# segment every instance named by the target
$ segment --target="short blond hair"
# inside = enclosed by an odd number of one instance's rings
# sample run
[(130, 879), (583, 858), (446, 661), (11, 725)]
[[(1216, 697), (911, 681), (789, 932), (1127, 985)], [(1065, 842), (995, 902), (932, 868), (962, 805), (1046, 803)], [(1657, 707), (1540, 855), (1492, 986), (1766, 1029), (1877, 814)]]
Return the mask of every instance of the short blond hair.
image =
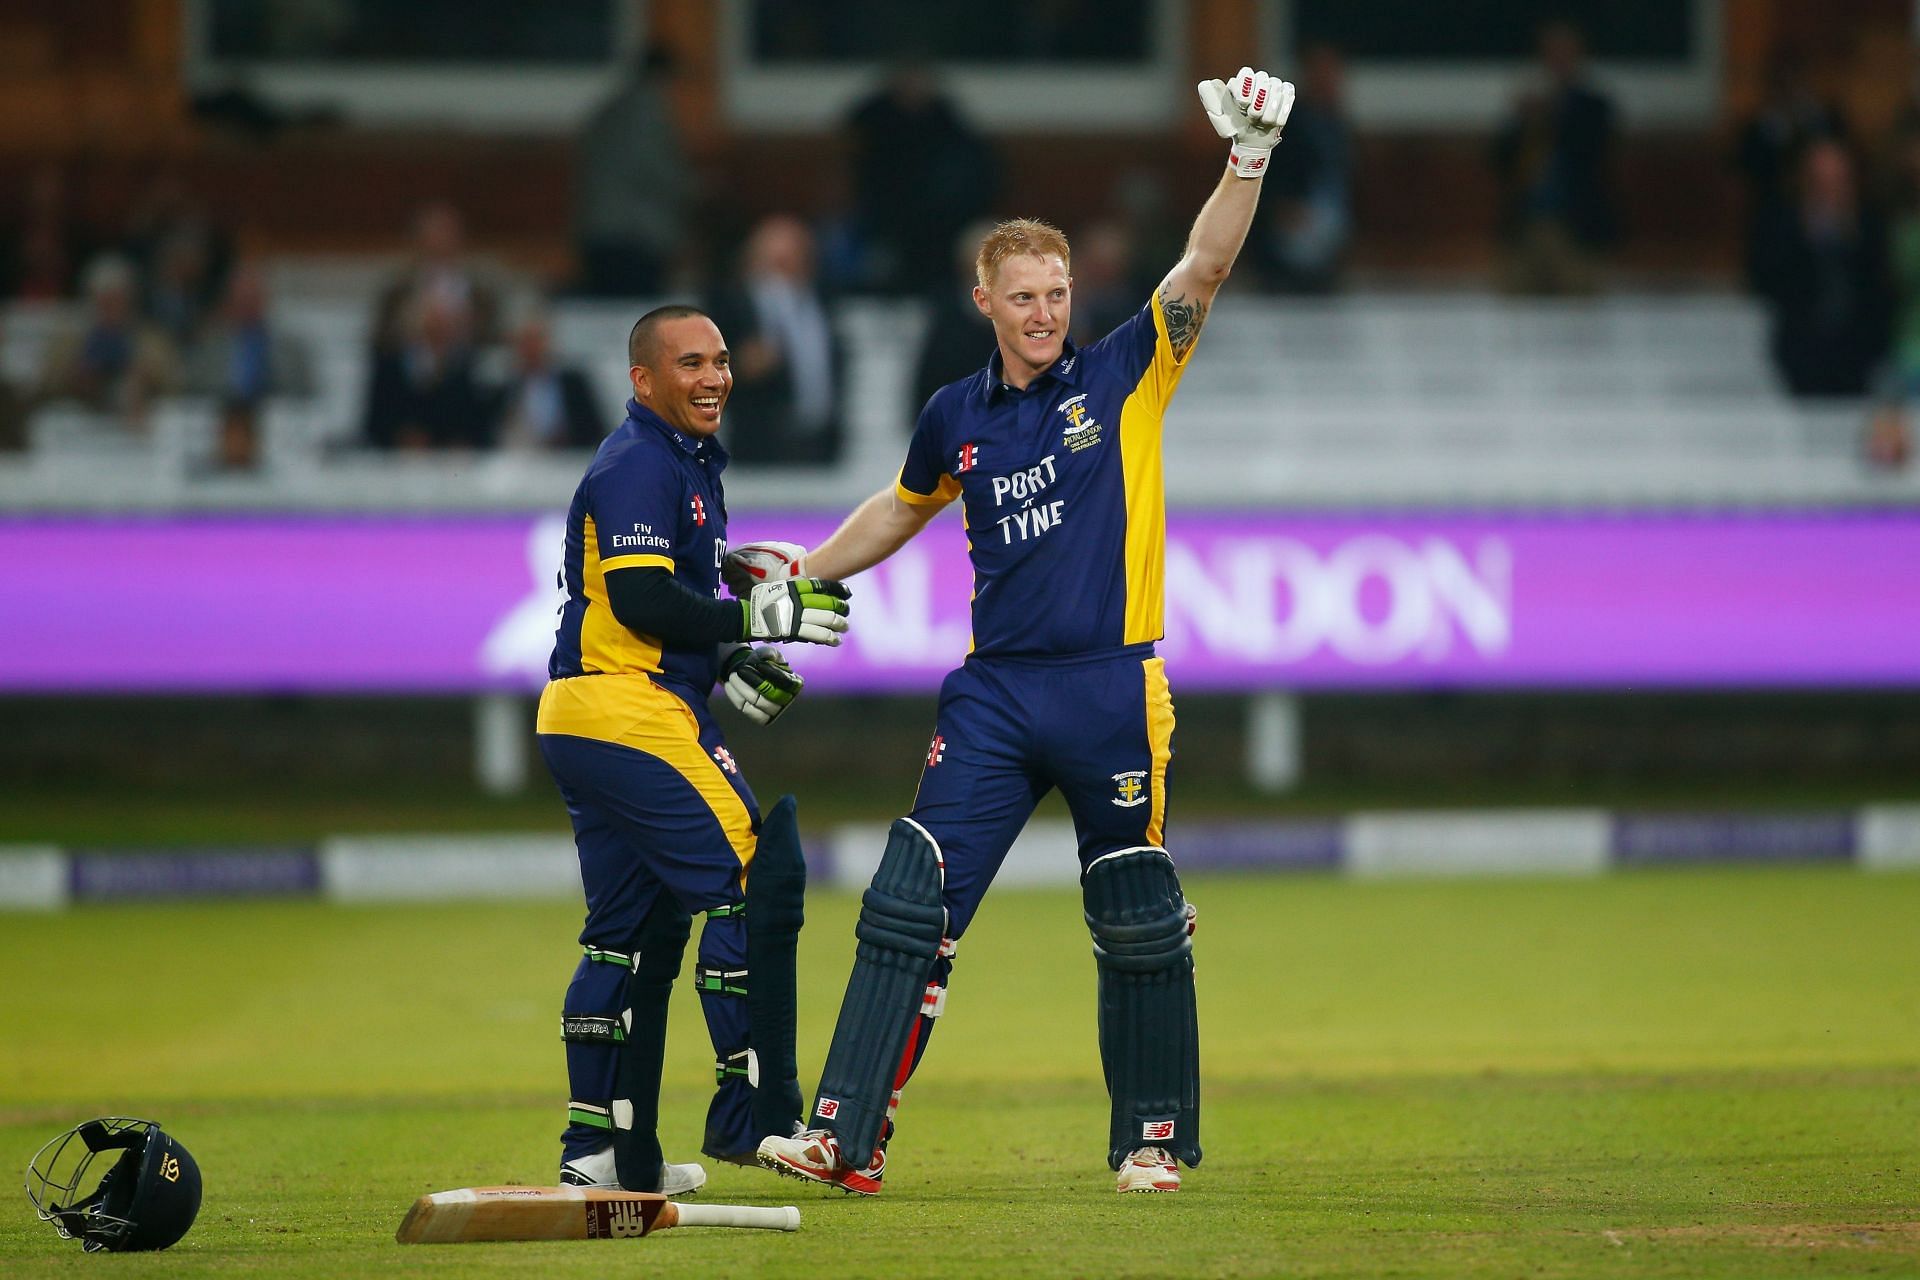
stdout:
[(1071, 268), (1070, 251), (1067, 238), (1058, 228), (1044, 221), (1024, 218), (1002, 221), (995, 225), (982, 240), (976, 259), (976, 276), (981, 289), (990, 288), (1002, 264), (1014, 256), (1029, 255), (1043, 258), (1057, 255), (1070, 274)]

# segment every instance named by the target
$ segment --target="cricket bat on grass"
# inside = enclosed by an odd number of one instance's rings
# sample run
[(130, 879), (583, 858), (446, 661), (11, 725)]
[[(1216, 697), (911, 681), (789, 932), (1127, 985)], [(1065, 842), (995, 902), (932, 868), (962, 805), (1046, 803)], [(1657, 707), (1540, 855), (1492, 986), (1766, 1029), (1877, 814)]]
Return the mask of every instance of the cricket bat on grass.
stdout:
[(593, 1187), (498, 1186), (461, 1189), (422, 1196), (411, 1207), (395, 1235), (401, 1244), (641, 1238), (653, 1231), (680, 1226), (711, 1226), (795, 1231), (801, 1218), (796, 1207), (759, 1207), (676, 1203), (662, 1195)]

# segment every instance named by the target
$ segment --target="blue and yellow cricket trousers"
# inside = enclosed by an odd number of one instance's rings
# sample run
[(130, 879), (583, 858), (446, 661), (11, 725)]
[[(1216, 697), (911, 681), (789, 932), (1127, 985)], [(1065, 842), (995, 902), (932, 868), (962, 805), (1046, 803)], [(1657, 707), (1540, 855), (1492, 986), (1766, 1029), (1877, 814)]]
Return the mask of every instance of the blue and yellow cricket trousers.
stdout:
[(1174, 711), (1162, 660), (1145, 644), (1092, 654), (1028, 659), (972, 657), (946, 677), (911, 818), (935, 840), (943, 860), (946, 937), (894, 1083), (896, 1096), (916, 1067), (944, 1005), (957, 944), (1020, 831), (1049, 790), (1059, 788), (1075, 823), (1078, 859), (1083, 872), (1095, 859), (1122, 850), (1164, 846), (1168, 773), (1173, 751)]
[(539, 746), (566, 804), (574, 830), (587, 909), (579, 940), (584, 952), (566, 992), (562, 1020), (571, 1095), (562, 1161), (603, 1149), (612, 1139), (620, 1043), (629, 1035), (664, 1035), (664, 1027), (617, 1027), (626, 1008), (629, 976), (646, 969), (645, 946), (667, 948), (666, 983), (674, 976), (691, 915), (705, 914), (696, 956), (695, 983), (716, 1056), (717, 1090), (708, 1110), (703, 1151), (718, 1158), (753, 1151), (748, 1073), (750, 1033), (745, 995), (746, 947), (743, 888), (761, 818), (756, 803), (703, 700), (641, 674), (581, 676), (551, 681), (540, 699), (537, 724)]

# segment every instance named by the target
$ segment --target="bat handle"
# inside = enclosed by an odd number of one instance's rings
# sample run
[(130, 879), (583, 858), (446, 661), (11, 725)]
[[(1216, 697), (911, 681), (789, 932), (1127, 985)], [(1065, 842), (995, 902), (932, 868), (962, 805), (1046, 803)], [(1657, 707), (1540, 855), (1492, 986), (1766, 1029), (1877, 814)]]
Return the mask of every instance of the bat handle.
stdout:
[(706, 1226), (796, 1231), (801, 1223), (797, 1207), (764, 1207), (692, 1204), (675, 1202), (670, 1207), (676, 1211), (676, 1222), (670, 1225), (687, 1226)]

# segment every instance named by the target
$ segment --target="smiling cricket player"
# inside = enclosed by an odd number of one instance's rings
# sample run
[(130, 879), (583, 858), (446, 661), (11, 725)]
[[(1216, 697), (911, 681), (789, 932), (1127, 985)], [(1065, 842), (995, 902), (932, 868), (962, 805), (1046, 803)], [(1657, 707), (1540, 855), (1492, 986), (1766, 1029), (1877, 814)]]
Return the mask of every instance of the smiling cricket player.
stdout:
[(716, 1056), (716, 1092), (708, 1111), (703, 1150), (715, 1158), (750, 1164), (761, 1136), (791, 1132), (802, 1104), (793, 1062), (793, 961), (804, 872), (791, 799), (781, 801), (764, 821), (706, 703), (717, 682), (748, 718), (766, 724), (792, 703), (802, 683), (766, 641), (836, 645), (847, 626), (847, 590), (840, 583), (810, 579), (759, 584), (738, 600), (719, 599), (727, 517), (721, 474), (728, 458), (717, 438), (732, 381), (730, 354), (714, 321), (695, 308), (669, 305), (641, 316), (628, 337), (632, 399), (624, 422), (601, 444), (575, 494), (567, 522), (562, 581), (567, 594), (537, 718), (538, 743), (572, 817), (587, 905), (580, 960), (564, 1000), (562, 1022), (571, 1092), (560, 1174), (562, 1183), (672, 1194), (695, 1192), (707, 1178), (699, 1164), (666, 1164), (655, 1133), (668, 999), (696, 913), (705, 913), (694, 977)]
[(1086, 919), (1093, 935), (1099, 979), (1099, 1039), (1112, 1113), (1107, 1156), (1121, 1192), (1178, 1190), (1181, 1164), (1199, 1164), (1198, 1044), (1188, 910), (1163, 833), (1174, 715), (1162, 664), (1153, 649), (1163, 630), (1164, 497), (1161, 458), (1162, 417), (1252, 222), (1261, 178), (1295, 96), (1292, 85), (1244, 67), (1231, 83), (1203, 82), (1198, 92), (1215, 131), (1232, 142), (1228, 169), (1196, 218), (1183, 256), (1136, 315), (1083, 348), (1068, 340), (1072, 298), (1069, 244), (1051, 225), (1026, 219), (999, 224), (979, 247), (974, 303), (993, 325), (997, 348), (984, 370), (935, 392), (921, 412), (898, 482), (868, 500), (804, 563), (806, 572), (845, 579), (885, 560), (957, 497), (963, 503), (974, 578), (972, 653), (943, 683), (932, 740), (911, 815), (896, 821), (860, 913), (856, 957), (807, 1131), (761, 1142), (760, 1163), (784, 1173), (867, 1194), (878, 1192), (898, 1101), (943, 1010), (957, 943), (1020, 829), (1049, 789), (1062, 790), (1076, 823)]

